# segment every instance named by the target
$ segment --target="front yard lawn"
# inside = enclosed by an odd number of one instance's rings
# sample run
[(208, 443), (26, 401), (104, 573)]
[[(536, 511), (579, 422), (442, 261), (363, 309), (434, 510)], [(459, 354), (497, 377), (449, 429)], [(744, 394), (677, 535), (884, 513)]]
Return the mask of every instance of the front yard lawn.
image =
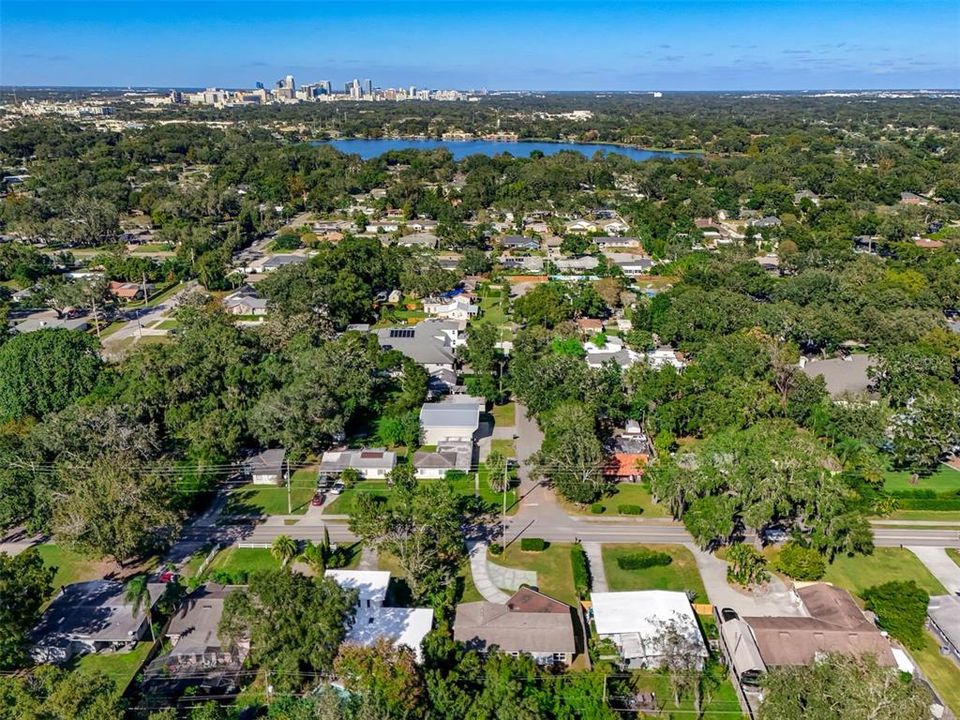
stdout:
[[(623, 505), (638, 505), (643, 508), (643, 513), (638, 517), (651, 518), (665, 518), (670, 516), (665, 507), (655, 502), (650, 492), (643, 483), (617, 483), (612, 485), (613, 493), (604, 497), (597, 502), (604, 508), (601, 515), (619, 515), (618, 506)], [(590, 506), (576, 506), (572, 504), (565, 504), (566, 508), (572, 512), (582, 514), (593, 514)]]
[(946, 551), (949, 557), (960, 567), (960, 550), (953, 548), (947, 548)]
[[(354, 512), (357, 497), (362, 493), (369, 493), (390, 505), (393, 501), (393, 491), (386, 481), (374, 480), (360, 480), (355, 487), (345, 490), (339, 496), (335, 496), (323, 513), (331, 515), (350, 515)], [(499, 512), (503, 502), (502, 494), (492, 490), (486, 480), (486, 468), (480, 467), (479, 496), (490, 508), (491, 512)], [(473, 474), (464, 478), (453, 481), (454, 490), (459, 494), (468, 497), (475, 496), (476, 487)], [(507, 492), (508, 515), (516, 512), (516, 492), (512, 489)], [(438, 480), (419, 480), (421, 484), (435, 484), (444, 481)]]
[[(604, 567), (610, 591), (653, 590), (667, 590), (696, 593), (693, 602), (707, 602), (707, 595), (693, 555), (689, 550), (681, 545), (662, 545), (604, 544), (603, 551)], [(633, 570), (622, 570), (616, 562), (619, 557), (637, 552), (641, 550), (668, 553), (674, 559), (670, 565)]]
[(496, 427), (515, 427), (515, 403), (512, 401), (502, 405), (494, 405), (491, 411)]
[(520, 549), (520, 542), (516, 541), (506, 548), (502, 555), (490, 558), (491, 562), (508, 567), (530, 570), (537, 572), (539, 591), (551, 597), (574, 606), (578, 603), (573, 581), (573, 574), (570, 554), (571, 544), (550, 543), (543, 552), (525, 552)]
[(250, 573), (267, 570), (273, 570), (280, 567), (279, 561), (272, 555), (270, 550), (265, 548), (251, 548), (229, 547), (215, 556), (208, 567), (207, 574), (216, 570), (225, 570), (231, 573), (245, 572)]
[(910, 480), (912, 473), (905, 471), (895, 471), (889, 470), (884, 473), (884, 490), (891, 492), (895, 491), (932, 490), (937, 493), (942, 493), (960, 491), (960, 471), (946, 465), (940, 465), (938, 469), (930, 475), (919, 477), (916, 484), (911, 484)]
[(101, 578), (108, 572), (116, 567), (111, 562), (92, 560), (68, 549), (52, 544), (39, 544), (36, 548), (46, 566), (57, 568), (52, 584), (55, 589), (61, 586)]
[(146, 660), (153, 643), (148, 641), (138, 642), (133, 651), (125, 652), (91, 653), (81, 657), (69, 666), (82, 673), (93, 673), (98, 672), (104, 674), (114, 682), (119, 692), (123, 692), (140, 670)]
[[(228, 514), (241, 515), (288, 515), (287, 490), (286, 485), (258, 485), (250, 483), (231, 490), (224, 512)], [(303, 468), (294, 472), (291, 478), (291, 505), (293, 514), (304, 514), (316, 490), (316, 482), (317, 472), (316, 468)]]
[(498, 452), (506, 458), (515, 458), (516, 454), (514, 441), (511, 439), (491, 439), (491, 452)]
[(837, 556), (829, 566), (823, 580), (847, 589), (857, 595), (869, 587), (892, 581), (904, 581), (913, 580), (930, 595), (946, 594), (946, 590), (913, 553), (906, 549), (885, 547), (877, 547), (870, 556)]

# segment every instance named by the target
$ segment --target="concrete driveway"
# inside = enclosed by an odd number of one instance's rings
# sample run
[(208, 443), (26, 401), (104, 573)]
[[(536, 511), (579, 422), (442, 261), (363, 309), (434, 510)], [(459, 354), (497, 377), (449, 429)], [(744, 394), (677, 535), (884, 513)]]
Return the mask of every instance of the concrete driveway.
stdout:
[(960, 593), (960, 568), (946, 552), (945, 548), (939, 547), (915, 546), (908, 546), (907, 549), (919, 558), (929, 571), (942, 583), (949, 593)]
[(799, 597), (778, 578), (774, 576), (761, 588), (749, 593), (743, 592), (731, 586), (726, 579), (727, 563), (704, 551), (692, 543), (685, 543), (686, 547), (693, 553), (709, 599), (712, 604), (720, 609), (727, 607), (734, 609), (740, 616), (805, 616)]

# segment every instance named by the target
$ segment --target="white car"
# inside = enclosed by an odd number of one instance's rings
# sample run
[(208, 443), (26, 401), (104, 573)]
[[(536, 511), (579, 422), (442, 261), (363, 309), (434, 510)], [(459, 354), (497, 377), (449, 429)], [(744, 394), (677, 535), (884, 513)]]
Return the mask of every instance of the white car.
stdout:
[(331, 495), (339, 495), (345, 488), (344, 483), (337, 481), (332, 487), (329, 491)]

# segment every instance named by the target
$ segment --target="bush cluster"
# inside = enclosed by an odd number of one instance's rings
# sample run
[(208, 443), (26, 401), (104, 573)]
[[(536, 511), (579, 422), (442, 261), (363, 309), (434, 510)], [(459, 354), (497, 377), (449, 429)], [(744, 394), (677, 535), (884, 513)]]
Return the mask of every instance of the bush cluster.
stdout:
[(622, 504), (617, 506), (618, 513), (622, 515), (640, 515), (644, 512), (644, 508), (642, 506), (633, 504)]
[(579, 597), (586, 597), (590, 590), (590, 576), (588, 562), (585, 551), (580, 543), (575, 543), (571, 548), (571, 561), (573, 573), (573, 578), (575, 589)]
[(522, 538), (520, 544), (521, 551), (534, 552), (544, 551), (547, 545), (546, 541), (541, 538)]
[(909, 648), (915, 649), (922, 648), (924, 641), (924, 631), (929, 595), (912, 580), (890, 582), (868, 588), (862, 592), (861, 596), (866, 602), (866, 608), (876, 613), (879, 625), (891, 635)]
[(823, 556), (814, 549), (805, 547), (794, 542), (788, 542), (783, 547), (777, 560), (777, 568), (785, 574), (794, 579), (804, 581), (812, 581), (821, 579), (826, 571), (826, 565)]
[(591, 506), (591, 513), (596, 514), (601, 514), (605, 511), (605, 506), (600, 503), (593, 503)]
[(643, 550), (621, 556), (617, 558), (617, 565), (624, 570), (636, 570), (659, 566), (666, 566), (672, 563), (672, 557), (667, 553), (648, 550)]

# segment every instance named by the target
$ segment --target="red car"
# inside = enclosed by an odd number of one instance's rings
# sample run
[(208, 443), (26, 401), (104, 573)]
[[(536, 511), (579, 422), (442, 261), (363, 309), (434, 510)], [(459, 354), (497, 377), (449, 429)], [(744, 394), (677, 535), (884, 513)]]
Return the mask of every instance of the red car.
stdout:
[(311, 505), (317, 507), (323, 505), (324, 499), (324, 494), (317, 492), (313, 497), (311, 501)]

